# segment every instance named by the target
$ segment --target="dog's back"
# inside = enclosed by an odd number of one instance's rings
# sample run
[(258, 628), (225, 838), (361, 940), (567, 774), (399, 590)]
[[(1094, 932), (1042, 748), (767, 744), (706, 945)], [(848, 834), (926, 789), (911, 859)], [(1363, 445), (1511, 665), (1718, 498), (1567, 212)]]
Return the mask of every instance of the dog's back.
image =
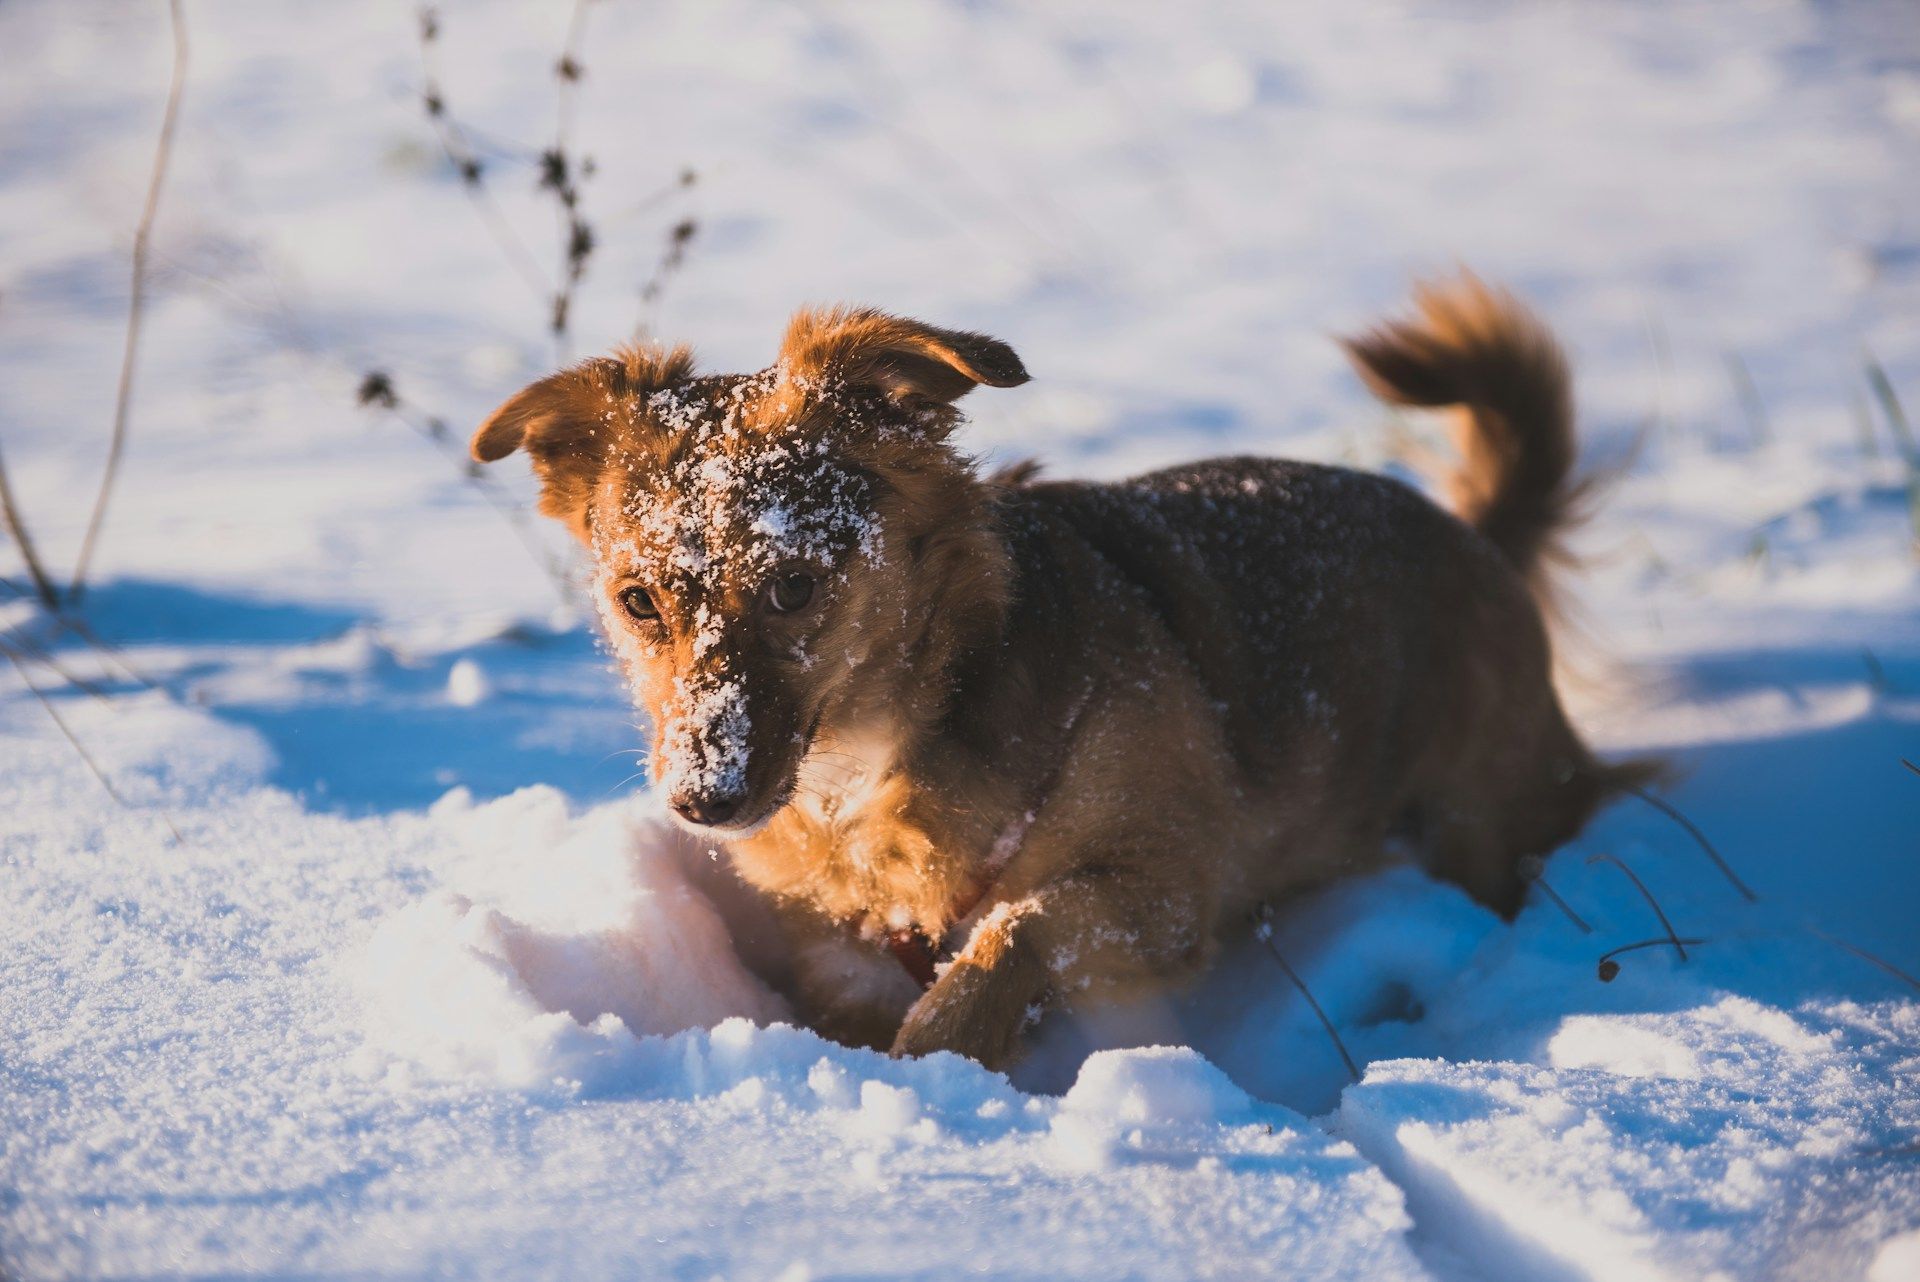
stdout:
[[(1248, 812), (1245, 840), (1270, 846), (1273, 860), (1249, 884), (1250, 894), (1278, 894), (1370, 862), (1393, 836), (1411, 839), (1434, 868), (1503, 913), (1513, 911), (1523, 890), (1520, 862), (1569, 838), (1625, 774), (1598, 765), (1568, 725), (1552, 687), (1550, 644), (1540, 608), (1548, 591), (1545, 569), (1574, 513), (1572, 428), (1565, 366), (1551, 337), (1514, 299), (1472, 282), (1421, 292), (1419, 319), (1383, 328), (1352, 346), (1374, 388), (1404, 404), (1459, 404), (1463, 468), (1448, 483), (1454, 514), (1391, 478), (1334, 467), (1256, 458), (1211, 459), (1108, 485), (1058, 483), (1012, 486), (1002, 505), (1024, 583), (1060, 579), (1055, 563), (1090, 558), (1099, 568), (1076, 576), (1084, 614), (1148, 614), (1204, 690), (1239, 776), (1234, 782)], [(1165, 742), (1178, 745), (1194, 728), (1167, 725)]]

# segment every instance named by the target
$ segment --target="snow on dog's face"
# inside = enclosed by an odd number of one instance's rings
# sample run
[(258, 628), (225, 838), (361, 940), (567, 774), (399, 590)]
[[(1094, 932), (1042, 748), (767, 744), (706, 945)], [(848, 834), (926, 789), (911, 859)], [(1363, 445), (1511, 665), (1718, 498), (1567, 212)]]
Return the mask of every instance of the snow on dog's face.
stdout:
[(528, 387), (498, 410), (473, 438), (474, 457), (488, 462), (524, 447), (542, 482), (542, 511), (567, 523), (595, 557), (595, 601), (640, 705), (653, 721), (653, 782), (685, 823), (739, 836), (760, 828), (791, 799), (801, 764), (824, 729), (883, 713), (921, 651), (1003, 606), (997, 590), (963, 589), (986, 576), (976, 564), (954, 589), (957, 569), (998, 549), (980, 539), (981, 487), (946, 439), (959, 419), (950, 402), (979, 383), (1012, 386), (1027, 378), (1016, 356), (1000, 343), (864, 310), (798, 313), (773, 367), (752, 375), (696, 376), (687, 350), (628, 350), (575, 367)]

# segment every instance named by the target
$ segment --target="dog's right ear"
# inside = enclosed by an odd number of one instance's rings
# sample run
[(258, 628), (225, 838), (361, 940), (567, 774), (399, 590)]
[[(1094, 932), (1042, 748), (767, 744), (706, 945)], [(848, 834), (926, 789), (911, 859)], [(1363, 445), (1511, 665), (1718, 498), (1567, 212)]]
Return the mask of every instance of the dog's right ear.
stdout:
[(692, 354), (684, 347), (663, 350), (636, 347), (586, 361), (529, 385), (497, 408), (477, 430), (470, 444), (475, 461), (490, 463), (524, 449), (541, 483), (540, 511), (567, 524), (584, 543), (590, 541), (584, 516), (592, 488), (614, 444), (637, 429), (642, 411), (637, 404), (656, 392), (692, 377)]

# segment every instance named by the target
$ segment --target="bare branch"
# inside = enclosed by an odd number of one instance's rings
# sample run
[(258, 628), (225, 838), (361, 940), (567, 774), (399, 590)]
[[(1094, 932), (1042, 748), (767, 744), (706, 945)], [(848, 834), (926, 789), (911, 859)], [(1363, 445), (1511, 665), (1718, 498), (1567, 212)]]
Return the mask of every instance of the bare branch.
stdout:
[(171, 78), (145, 204), (136, 233), (132, 255), (130, 304), (109, 449), (95, 504), (80, 548), (69, 592), (71, 603), (77, 605), (84, 594), (85, 578), (124, 451), (142, 323), (151, 235), (170, 159), (188, 66), (188, 42), (182, 0), (168, 0), (173, 39), (173, 58)]

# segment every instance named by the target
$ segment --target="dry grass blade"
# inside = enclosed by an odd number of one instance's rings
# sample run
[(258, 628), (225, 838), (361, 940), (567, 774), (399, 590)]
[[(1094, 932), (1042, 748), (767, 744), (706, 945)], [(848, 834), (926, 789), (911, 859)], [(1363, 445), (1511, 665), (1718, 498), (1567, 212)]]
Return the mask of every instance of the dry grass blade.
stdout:
[(1757, 902), (1757, 895), (1736, 874), (1703, 832), (1674, 805), (1637, 786), (1628, 785), (1625, 790), (1673, 820), (1689, 833), (1732, 886), (1749, 902)]
[(1809, 927), (1809, 933), (1873, 965), (1920, 993), (1920, 980), (1876, 955), (1820, 930)]
[[(47, 694), (34, 682), (12, 647), (0, 646), (0, 654), (4, 654), (24, 684), (39, 703), (88, 770), (114, 802), (124, 809), (131, 811), (133, 807), (115, 787), (105, 772), (86, 749)], [(169, 815), (162, 809), (158, 814), (177, 844), (184, 844), (184, 839)]]
[(1337, 1051), (1352, 1080), (1357, 1084), (1361, 1079), (1361, 1073), (1328, 1016), (1304, 982), (1279, 949), (1273, 937), (1270, 908), (1263, 904), (1256, 912), (1255, 933), (1291, 982), (1307, 1002)]
[(8, 532), (20, 551), (37, 596), (49, 611), (57, 610), (59, 603), (58, 593), (39, 558), (15, 499), (8, 477), (3, 458), (0, 458), (0, 519), (4, 520)]
[(151, 235), (170, 160), (188, 64), (188, 41), (182, 0), (168, 0), (173, 39), (173, 58), (171, 78), (147, 194), (132, 250), (131, 292), (123, 354), (117, 389), (112, 433), (98, 493), (79, 551), (69, 591), (71, 603), (77, 604), (84, 593), (86, 574), (103, 521), (125, 447), (144, 306)]

